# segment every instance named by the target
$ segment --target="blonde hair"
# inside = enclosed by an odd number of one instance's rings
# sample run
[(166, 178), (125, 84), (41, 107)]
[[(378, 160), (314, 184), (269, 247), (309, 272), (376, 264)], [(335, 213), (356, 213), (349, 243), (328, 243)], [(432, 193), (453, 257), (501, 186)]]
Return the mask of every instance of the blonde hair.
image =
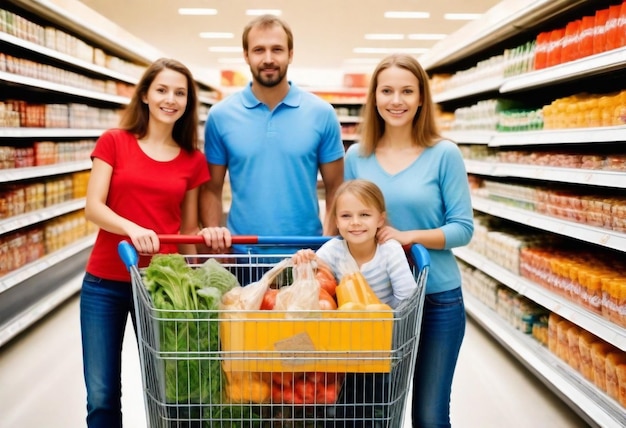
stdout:
[(354, 196), (367, 206), (375, 209), (382, 214), (386, 212), (385, 202), (383, 194), (380, 188), (373, 182), (363, 179), (354, 179), (352, 180), (344, 181), (336, 190), (330, 213), (330, 219), (333, 224), (336, 223), (337, 217), (337, 201), (343, 194), (350, 194)]
[(392, 54), (383, 59), (376, 67), (371, 77), (365, 104), (362, 111), (362, 122), (360, 126), (360, 151), (363, 156), (368, 156), (373, 153), (385, 130), (385, 123), (378, 111), (376, 104), (376, 92), (380, 73), (388, 68), (395, 67), (409, 71), (416, 77), (418, 81), (421, 104), (413, 120), (412, 136), (417, 145), (426, 147), (434, 145), (441, 137), (436, 126), (434, 115), (434, 107), (427, 73), (415, 58), (406, 54)]

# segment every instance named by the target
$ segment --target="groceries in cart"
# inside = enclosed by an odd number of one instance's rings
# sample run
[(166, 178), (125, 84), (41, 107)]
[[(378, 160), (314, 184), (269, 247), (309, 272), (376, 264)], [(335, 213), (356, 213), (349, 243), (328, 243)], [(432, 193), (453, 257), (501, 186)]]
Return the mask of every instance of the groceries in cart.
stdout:
[[(423, 292), (428, 265), (427, 254), (424, 250), (414, 272), (419, 288), (397, 308), (377, 311), (365, 310), (339, 310), (338, 299), (340, 287), (332, 273), (312, 263), (294, 267), (291, 254), (271, 256), (251, 254), (163, 255), (155, 256), (150, 266), (141, 270), (131, 261), (127, 265), (131, 271), (147, 420), (150, 427), (259, 427), (270, 426), (311, 427), (346, 426), (359, 419), (367, 426), (375, 419), (378, 426), (391, 428), (401, 425), (417, 348), (417, 334), (423, 303)], [(362, 382), (364, 395), (375, 397), (376, 403), (355, 405), (354, 390), (347, 385), (356, 375), (358, 380), (376, 373), (385, 384)], [(353, 278), (350, 287), (357, 287), (343, 296), (362, 296), (367, 294), (367, 280)], [(252, 283), (242, 284), (244, 278), (260, 278)]]

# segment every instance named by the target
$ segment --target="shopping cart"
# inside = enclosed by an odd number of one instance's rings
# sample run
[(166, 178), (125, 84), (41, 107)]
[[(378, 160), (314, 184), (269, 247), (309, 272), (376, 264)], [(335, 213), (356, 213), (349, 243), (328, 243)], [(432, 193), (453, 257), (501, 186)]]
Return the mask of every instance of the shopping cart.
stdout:
[[(263, 427), (369, 427), (401, 428), (417, 353), (429, 260), (428, 252), (420, 245), (413, 245), (407, 252), (418, 286), (413, 295), (393, 311), (289, 311), (169, 310), (156, 307), (144, 283), (145, 269), (137, 268), (138, 255), (127, 241), (119, 244), (119, 254), (131, 273), (141, 370), (148, 427), (204, 427), (227, 428)], [(257, 246), (317, 248), (329, 237), (277, 237), (233, 236), (233, 244), (250, 244), (245, 254), (211, 254), (185, 257), (188, 267), (196, 269), (212, 258), (237, 277), (242, 274), (260, 277), (279, 261), (293, 255), (254, 253)], [(202, 236), (161, 235), (162, 243), (202, 243)], [(276, 286), (289, 285), (289, 275), (278, 275)]]

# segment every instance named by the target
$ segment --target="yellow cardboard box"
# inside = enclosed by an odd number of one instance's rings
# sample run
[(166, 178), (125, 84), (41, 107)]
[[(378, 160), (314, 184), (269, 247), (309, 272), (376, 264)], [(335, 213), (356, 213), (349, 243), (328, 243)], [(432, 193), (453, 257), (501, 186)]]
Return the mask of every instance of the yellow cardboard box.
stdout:
[(266, 311), (251, 311), (247, 312), (229, 312), (220, 322), (220, 337), (222, 349), (224, 371), (281, 372), (389, 372), (391, 368), (392, 351), (393, 311), (323, 311), (301, 312)]

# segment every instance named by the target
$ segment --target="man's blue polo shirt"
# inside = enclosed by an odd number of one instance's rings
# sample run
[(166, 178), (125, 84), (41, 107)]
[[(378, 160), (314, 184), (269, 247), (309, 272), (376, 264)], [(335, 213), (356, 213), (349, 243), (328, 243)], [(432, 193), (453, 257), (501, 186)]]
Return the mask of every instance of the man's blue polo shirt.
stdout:
[(343, 157), (344, 153), (339, 122), (332, 105), (313, 94), (302, 90), (290, 81), (290, 89), (286, 97), (271, 111), (253, 95), (250, 84), (243, 90), (224, 99), (210, 109), (205, 131), (205, 153), (209, 163), (227, 165), (232, 195), (232, 201), (226, 225), (233, 234), (242, 235), (277, 236), (314, 236), (322, 234), (317, 191), (318, 165), (338, 160)]

